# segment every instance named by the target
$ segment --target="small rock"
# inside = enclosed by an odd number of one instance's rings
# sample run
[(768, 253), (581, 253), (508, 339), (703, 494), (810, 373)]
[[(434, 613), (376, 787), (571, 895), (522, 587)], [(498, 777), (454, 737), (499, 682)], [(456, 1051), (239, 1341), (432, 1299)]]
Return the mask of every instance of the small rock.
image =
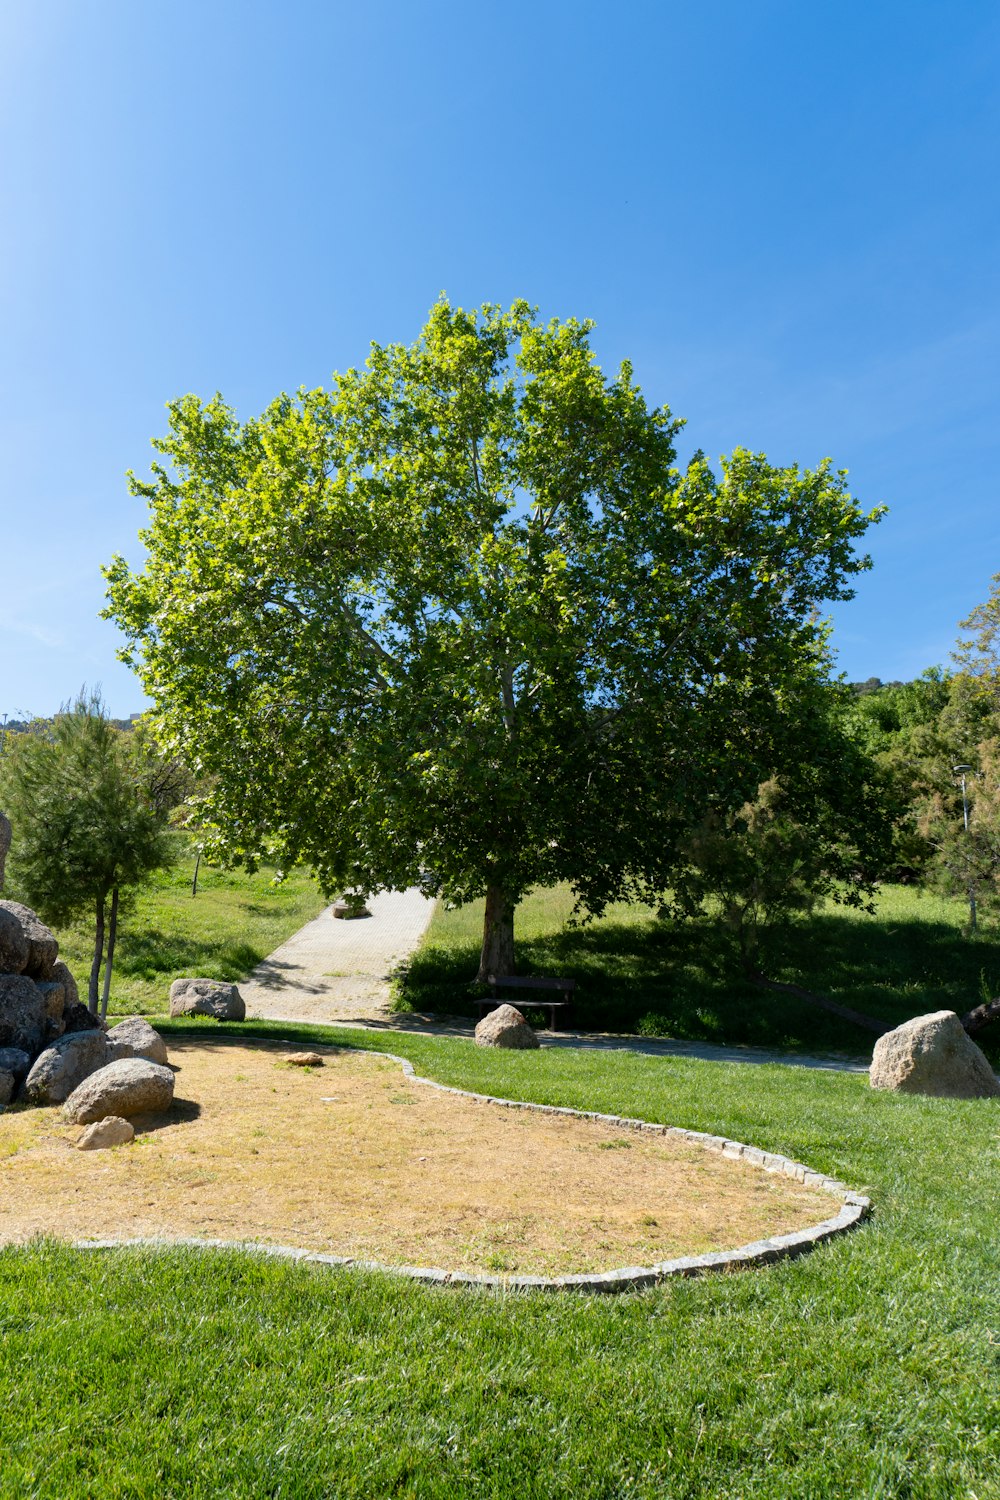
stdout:
[(982, 1051), (969, 1037), (956, 1014), (946, 1010), (914, 1018), (879, 1038), (875, 1045), (870, 1072), (870, 1083), (873, 1088), (948, 1098), (971, 1098), (1000, 1097), (1000, 1084)]
[(76, 1143), (77, 1149), (82, 1150), (106, 1149), (129, 1143), (134, 1139), (135, 1133), (133, 1126), (125, 1118), (111, 1115), (88, 1126)]
[(144, 1018), (135, 1016), (118, 1023), (107, 1032), (108, 1061), (131, 1057), (143, 1058), (156, 1064), (166, 1065), (168, 1060), (167, 1048), (162, 1037)]
[(27, 961), (22, 971), (32, 978), (44, 980), (50, 979), (58, 956), (58, 943), (54, 935), (32, 910), (18, 902), (0, 900), (0, 908), (17, 917), (28, 944), (29, 951)]
[(98, 1070), (106, 1066), (109, 1060), (107, 1043), (104, 1034), (98, 1030), (87, 1030), (62, 1036), (38, 1056), (25, 1081), (23, 1092), (26, 1098), (36, 1105), (56, 1104), (65, 1101), (82, 1082)]
[(107, 1031), (106, 1023), (92, 1013), (87, 1006), (78, 1001), (67, 1005), (63, 1017), (66, 1033), (94, 1030)]
[(115, 1061), (100, 1069), (82, 1082), (67, 1099), (63, 1107), (64, 1116), (70, 1123), (87, 1124), (115, 1114), (128, 1118), (138, 1114), (163, 1112), (171, 1105), (174, 1091), (174, 1076), (170, 1068), (149, 1062), (144, 1059), (129, 1058)]
[(334, 903), (331, 909), (331, 914), (334, 919), (349, 920), (370, 917), (372, 912), (362, 903), (350, 902), (342, 898)]
[(199, 1014), (209, 1016), (221, 1021), (230, 1020), (242, 1021), (245, 1017), (245, 1004), (236, 985), (203, 978), (184, 978), (173, 981), (170, 991), (170, 1015)]
[(286, 1055), (283, 1060), (287, 1064), (298, 1067), (311, 1068), (322, 1067), (324, 1062), (323, 1058), (315, 1052), (302, 1052)]
[(538, 1048), (540, 1044), (537, 1036), (520, 1011), (510, 1004), (503, 1004), (483, 1017), (476, 1026), (474, 1035), (477, 1045), (514, 1049), (525, 1049)]

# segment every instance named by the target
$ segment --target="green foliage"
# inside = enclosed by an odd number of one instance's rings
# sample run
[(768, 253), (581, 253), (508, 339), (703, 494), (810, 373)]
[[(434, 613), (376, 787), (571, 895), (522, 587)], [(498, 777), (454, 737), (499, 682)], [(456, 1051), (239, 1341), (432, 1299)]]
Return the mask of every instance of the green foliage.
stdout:
[(48, 921), (59, 925), (71, 920), (116, 886), (134, 886), (170, 858), (163, 839), (164, 816), (148, 790), (153, 768), (132, 740), (110, 724), (99, 698), (80, 696), (71, 709), (61, 711), (52, 721), (37, 721), (24, 733), (8, 736), (0, 768), (0, 799), (15, 829), (9, 874), (24, 899)]
[(682, 881), (686, 900), (698, 909), (711, 897), (716, 901), (723, 926), (732, 934), (738, 945), (742, 967), (749, 972), (759, 969), (761, 937), (772, 927), (785, 924), (794, 915), (811, 911), (829, 878), (823, 848), (815, 834), (795, 819), (779, 781), (775, 777), (759, 786), (756, 798), (725, 818), (711, 813), (694, 833), (689, 849), (691, 864)]
[[(802, 1258), (758, 1272), (687, 1281), (623, 1298), (494, 1294), (418, 1287), (374, 1275), (262, 1260), (248, 1253), (133, 1250), (86, 1255), (49, 1242), (0, 1250), (0, 1493), (7, 1500), (107, 1500), (122, 1495), (403, 1497), (559, 1500), (681, 1500), (946, 1500), (1000, 1496), (1000, 1384), (997, 1380), (996, 1122), (989, 1103), (886, 1097), (858, 1077), (577, 1051), (500, 1054), (462, 1042), (399, 1035), (391, 1041), (425, 1076), (484, 1092), (637, 1116), (731, 1136), (793, 1156), (872, 1192), (877, 1211), (869, 1225)], [(294, 1028), (301, 1043), (366, 1041), (358, 1031)]]
[(871, 755), (888, 751), (896, 745), (900, 735), (935, 723), (949, 700), (950, 675), (937, 668), (930, 668), (914, 681), (882, 684), (877, 678), (863, 684), (853, 684), (843, 715), (846, 727)]
[(148, 736), (123, 733), (111, 724), (98, 695), (82, 693), (71, 708), (62, 710), (52, 721), (38, 721), (26, 732), (8, 736), (0, 763), (0, 798), (15, 830), (9, 866), (11, 884), (23, 900), (57, 928), (78, 918), (86, 911), (96, 911), (93, 964), (89, 988), (90, 1006), (96, 1011), (99, 968), (105, 957), (105, 903), (111, 899), (111, 922), (108, 930), (105, 987), (106, 1009), (121, 893), (127, 897), (171, 858), (165, 829), (175, 783), (173, 772)]
[(842, 725), (838, 689), (806, 677), (795, 700), (782, 704), (783, 723), (771, 746), (772, 772), (740, 808), (728, 810), (713, 800), (687, 845), (687, 861), (674, 878), (672, 909), (691, 915), (713, 901), (725, 929), (734, 937), (744, 971), (758, 971), (765, 962), (764, 949), (796, 915), (808, 912), (822, 896), (852, 907), (870, 903), (875, 881), (890, 859), (894, 812), (888, 780)]
[(221, 399), (175, 401), (150, 481), (130, 480), (151, 511), (143, 572), (116, 558), (107, 571), (109, 600), (169, 745), (211, 782), (204, 799), (212, 852), (250, 865), (269, 854), (282, 866), (310, 862), (326, 892), (423, 883), (459, 903), (489, 891), (498, 965), (516, 901), (533, 885), (568, 879), (587, 908), (666, 886), (691, 819), (711, 798), (737, 808), (776, 767), (774, 745), (800, 681), (822, 672), (817, 605), (850, 595), (849, 578), (867, 565), (853, 547), (878, 512), (863, 514), (827, 461), (812, 471), (770, 466), (763, 456), (737, 450), (716, 476), (700, 457), (681, 475), (673, 466), (677, 422), (666, 408), (649, 409), (626, 364), (608, 381), (593, 359), (587, 322), (539, 324), (526, 303), (468, 313), (440, 300), (415, 345), (373, 346), (366, 368), (335, 376), (332, 388), (279, 397), (261, 416), (241, 424)]
[[(570, 1024), (575, 1028), (804, 1053), (869, 1055), (873, 1037), (847, 1021), (817, 1009), (794, 996), (759, 989), (743, 974), (731, 945), (721, 942), (718, 916), (710, 909), (681, 923), (661, 919), (654, 907), (611, 905), (600, 919), (574, 926), (572, 890), (565, 886), (531, 893), (520, 910), (520, 932), (525, 970), (538, 975), (575, 978), (577, 986)], [(800, 984), (844, 1005), (897, 1025), (913, 1016), (945, 1008), (962, 1014), (1000, 991), (1000, 942), (986, 930), (973, 941), (962, 935), (962, 905), (912, 886), (881, 886), (874, 897), (875, 912), (825, 901), (781, 927), (781, 942), (770, 948), (768, 978)], [(473, 1017), (468, 980), (482, 918), (481, 902), (448, 912), (438, 907), (422, 943), (397, 981), (398, 1005), (419, 1012), (458, 1013)], [(1000, 1024), (979, 1033), (977, 1041), (1000, 1066)]]

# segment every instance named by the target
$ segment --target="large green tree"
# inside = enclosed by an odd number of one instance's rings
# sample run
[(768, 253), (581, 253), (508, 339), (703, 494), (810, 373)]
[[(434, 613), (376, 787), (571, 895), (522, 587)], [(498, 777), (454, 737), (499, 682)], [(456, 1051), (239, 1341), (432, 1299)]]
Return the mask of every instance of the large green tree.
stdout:
[(326, 889), (424, 886), (457, 902), (487, 897), (480, 975), (513, 969), (513, 910), (532, 885), (569, 879), (590, 911), (616, 896), (663, 890), (708, 799), (739, 808), (774, 769), (772, 748), (795, 684), (819, 671), (817, 610), (824, 600), (848, 597), (850, 577), (868, 564), (853, 546), (870, 522), (827, 462), (805, 472), (739, 449), (715, 475), (699, 454), (683, 473), (674, 466), (677, 422), (666, 408), (649, 409), (626, 364), (609, 380), (595, 362), (586, 321), (539, 323), (527, 304), (465, 312), (440, 300), (414, 345), (373, 346), (365, 368), (334, 377), (331, 388), (280, 397), (258, 417), (241, 423), (221, 399), (175, 401), (150, 480), (129, 479), (151, 510), (141, 571), (117, 557), (108, 568), (109, 612), (129, 638), (126, 653), (156, 704), (160, 733), (209, 784), (216, 853), (251, 864), (266, 851), (284, 862), (309, 861)]

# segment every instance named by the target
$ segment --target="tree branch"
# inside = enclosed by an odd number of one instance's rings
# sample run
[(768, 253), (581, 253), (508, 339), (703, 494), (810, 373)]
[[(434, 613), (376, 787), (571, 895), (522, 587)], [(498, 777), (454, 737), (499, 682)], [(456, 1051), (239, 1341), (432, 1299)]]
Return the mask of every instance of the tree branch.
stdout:
[(750, 975), (752, 983), (760, 987), (793, 995), (809, 1003), (878, 1035), (882, 1035), (893, 1029), (889, 1024), (871, 1016), (846, 1007), (794, 984), (772, 981), (759, 974)]
[(967, 1033), (972, 1034), (978, 1032), (988, 1024), (1000, 1018), (1000, 997), (995, 998), (976, 1007), (962, 1017), (962, 1024)]

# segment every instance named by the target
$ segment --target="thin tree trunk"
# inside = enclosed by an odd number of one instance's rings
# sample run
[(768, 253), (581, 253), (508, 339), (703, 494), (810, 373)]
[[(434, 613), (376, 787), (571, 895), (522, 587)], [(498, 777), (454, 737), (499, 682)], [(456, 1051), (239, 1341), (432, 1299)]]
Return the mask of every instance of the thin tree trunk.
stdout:
[(96, 899), (96, 921), (94, 955), (90, 975), (88, 995), (88, 1007), (92, 1015), (98, 1015), (98, 1001), (100, 972), (104, 951), (105, 917), (105, 899), (103, 894)]
[(480, 965), (476, 979), (480, 982), (489, 982), (491, 976), (505, 976), (514, 974), (514, 907), (500, 886), (491, 884), (487, 886), (483, 939)]
[(107, 955), (104, 972), (104, 980), (101, 1007), (101, 1019), (106, 1019), (109, 1001), (113, 962), (116, 937), (119, 891), (117, 885), (113, 889), (109, 925)]
[(805, 989), (795, 984), (771, 981), (758, 974), (753, 976), (753, 981), (756, 985), (775, 991), (791, 994), (815, 1006), (840, 1017), (878, 1035), (883, 1035), (892, 1029), (891, 1025), (867, 1014), (858, 1012)]
[(194, 898), (197, 894), (197, 890), (200, 862), (202, 855), (202, 849), (199, 847), (197, 852), (196, 863), (193, 876), (191, 893)]

